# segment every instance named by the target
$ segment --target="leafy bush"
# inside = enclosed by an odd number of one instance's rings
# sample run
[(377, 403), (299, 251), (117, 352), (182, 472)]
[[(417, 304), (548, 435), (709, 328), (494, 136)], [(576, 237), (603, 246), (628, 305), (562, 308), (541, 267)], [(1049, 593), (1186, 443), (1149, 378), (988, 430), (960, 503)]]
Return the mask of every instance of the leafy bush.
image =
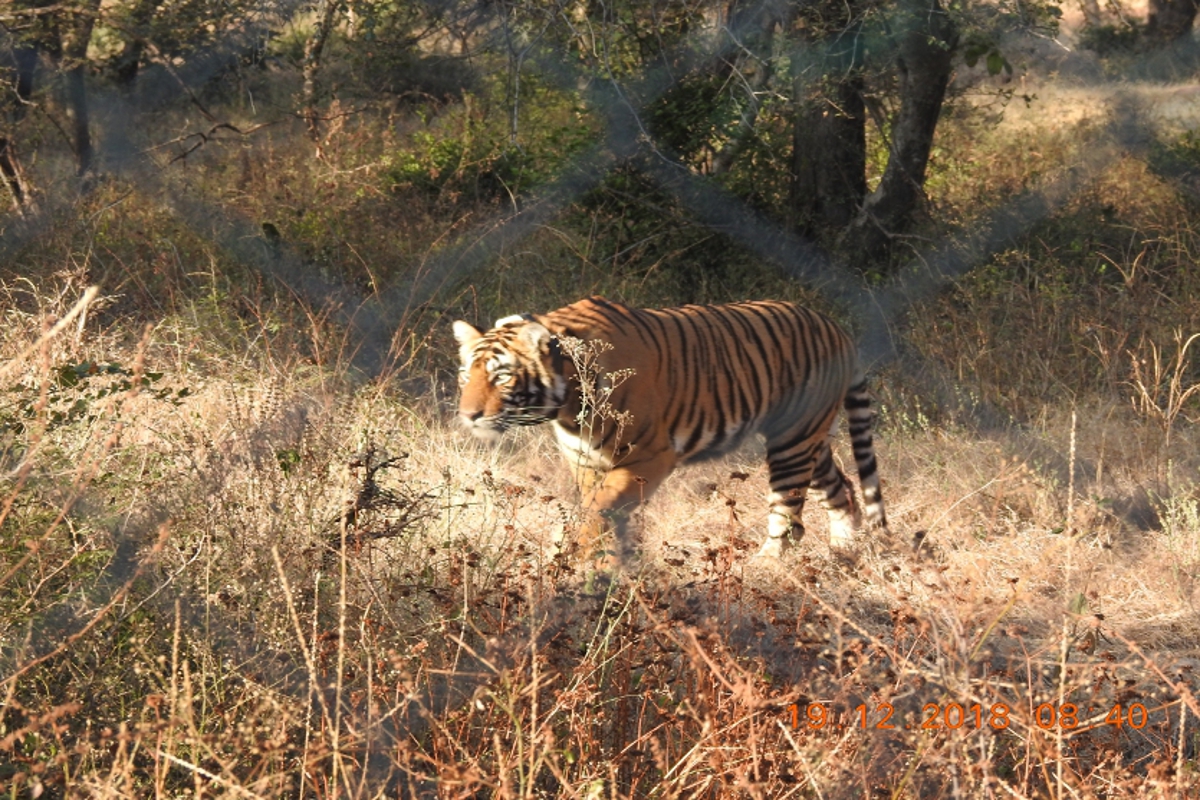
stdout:
[(409, 149), (396, 154), (384, 176), (393, 191), (404, 188), (450, 200), (469, 199), (479, 202), (512, 199), (552, 179), (596, 137), (578, 97), (527, 79), (520, 105), (528, 110), (515, 126), (503, 115), (487, 112), (489, 103), (500, 102), (504, 89), (494, 82), (490, 93), (481, 98), (466, 95), (464, 105), (412, 136)]
[(1157, 174), (1177, 179), (1190, 179), (1200, 173), (1200, 132), (1188, 130), (1172, 138), (1164, 137), (1153, 139), (1148, 156), (1148, 162)]
[(44, 412), (46, 428), (51, 429), (81, 421), (92, 422), (102, 410), (99, 401), (137, 390), (157, 400), (179, 405), (192, 391), (187, 387), (172, 389), (154, 385), (163, 378), (163, 373), (128, 369), (117, 364), (89, 362), (59, 365), (52, 370), (52, 378), (44, 388), (32, 383), (19, 383), (8, 390), (13, 400), (8, 408), (0, 407), (0, 432), (7, 428), (22, 434), (29, 423)]
[(1144, 26), (1136, 20), (1123, 20), (1118, 23), (1087, 26), (1079, 32), (1079, 44), (1081, 48), (1093, 51), (1101, 56), (1107, 56), (1130, 53), (1136, 50), (1144, 33)]

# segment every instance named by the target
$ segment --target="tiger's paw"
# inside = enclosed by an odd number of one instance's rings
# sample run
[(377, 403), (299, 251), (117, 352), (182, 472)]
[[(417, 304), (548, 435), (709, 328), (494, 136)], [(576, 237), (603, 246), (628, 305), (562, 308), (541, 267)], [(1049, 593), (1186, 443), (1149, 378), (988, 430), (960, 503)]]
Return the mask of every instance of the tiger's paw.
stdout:
[(768, 536), (763, 545), (753, 558), (756, 559), (777, 559), (781, 558), (788, 545), (787, 537), (776, 537)]
[(831, 526), (829, 541), (830, 549), (834, 551), (843, 551), (852, 552), (858, 550), (857, 541), (858, 537), (857, 532), (853, 527)]

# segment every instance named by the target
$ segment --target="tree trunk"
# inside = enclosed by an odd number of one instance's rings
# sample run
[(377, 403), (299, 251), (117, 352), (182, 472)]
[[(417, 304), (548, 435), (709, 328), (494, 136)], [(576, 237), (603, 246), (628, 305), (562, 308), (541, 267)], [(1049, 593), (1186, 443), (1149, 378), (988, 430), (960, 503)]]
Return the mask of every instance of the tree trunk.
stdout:
[(924, 197), (923, 185), (934, 135), (952, 68), (952, 60), (958, 34), (956, 26), (937, 0), (907, 0), (901, 7), (895, 26), (899, 37), (898, 68), (901, 107), (892, 127), (888, 162), (879, 186), (866, 199), (860, 213), (846, 232), (843, 242), (859, 258), (875, 260), (886, 254), (892, 236), (907, 226)]
[(797, 229), (815, 238), (824, 231), (841, 230), (854, 218), (866, 193), (865, 170), (866, 164), (865, 111), (862, 95), (862, 82), (857, 73), (828, 79), (822, 93), (815, 97), (806, 97), (806, 88), (797, 81), (796, 118), (793, 128), (792, 178), (790, 189), (790, 202)]
[(782, 9), (766, 4), (752, 6), (750, 10), (739, 9), (736, 2), (731, 2), (726, 11), (726, 29), (734, 35), (739, 48), (732, 60), (731, 70), (740, 74), (746, 95), (746, 104), (738, 124), (728, 139), (713, 157), (709, 175), (720, 175), (728, 172), (754, 133), (759, 111), (758, 93), (765, 89), (772, 77), (772, 44), (777, 26), (783, 21)]
[(1175, 41), (1191, 33), (1198, 6), (1197, 0), (1149, 0), (1149, 10), (1147, 22), (1147, 37), (1160, 45)]
[(11, 197), (17, 213), (23, 216), (36, 210), (33, 204), (30, 190), (24, 176), (15, 148), (15, 144), (11, 138), (4, 136), (0, 136), (0, 172)]
[(0, 67), (0, 75), (11, 73), (12, 80), (10, 85), (5, 87), (2, 94), (4, 110), (0, 130), (0, 174), (19, 214), (24, 214), (36, 211), (31, 188), (25, 178), (16, 149), (16, 128), (26, 114), (33, 90), (38, 51), (34, 46), (18, 46), (11, 49), (11, 62)]
[(865, 108), (863, 97), (861, 29), (853, 20), (858, 12), (848, 4), (838, 9), (833, 19), (821, 19), (817, 26), (835, 31), (834, 35), (807, 42), (807, 50), (822, 54), (814, 62), (803, 63), (798, 57), (793, 62), (793, 85), (794, 107), (792, 169), (789, 196), (795, 228), (808, 235), (819, 238), (825, 233), (842, 230), (855, 217), (866, 193), (865, 171), (866, 167)]
[(136, 0), (127, 17), (127, 27), (123, 32), (125, 40), (122, 50), (113, 60), (113, 72), (116, 83), (120, 86), (129, 87), (136, 81), (149, 32), (149, 26), (162, 0)]
[(65, 76), (67, 101), (72, 122), (72, 131), (77, 162), (77, 174), (82, 177), (91, 171), (93, 159), (93, 148), (91, 139), (84, 65), (79, 64), (68, 69)]
[(62, 50), (62, 67), (65, 71), (66, 98), (72, 121), (75, 154), (77, 161), (77, 174), (82, 177), (90, 173), (93, 167), (94, 152), (90, 132), (90, 123), (86, 82), (87, 66), (87, 51), (99, 10), (100, 0), (84, 0), (79, 5), (78, 11), (71, 15), (66, 26)]
[(323, 50), (335, 22), (340, 0), (318, 0), (316, 25), (306, 44), (303, 67), (303, 94), (302, 99), (303, 113), (310, 136), (314, 141), (319, 140), (319, 122), (316, 110), (317, 81)]

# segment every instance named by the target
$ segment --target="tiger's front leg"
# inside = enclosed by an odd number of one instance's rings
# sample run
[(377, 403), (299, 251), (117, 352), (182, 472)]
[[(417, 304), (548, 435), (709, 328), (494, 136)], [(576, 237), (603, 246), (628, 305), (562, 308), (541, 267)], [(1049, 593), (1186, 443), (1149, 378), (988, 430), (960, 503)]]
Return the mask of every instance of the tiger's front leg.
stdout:
[(779, 558), (792, 541), (798, 541), (804, 534), (802, 515), (808, 489), (813, 478), (814, 460), (828, 424), (827, 422), (815, 432), (803, 429), (767, 437), (767, 458), (770, 484), (768, 526), (767, 537), (756, 558)]
[[(593, 562), (603, 571), (610, 571), (620, 566), (636, 550), (636, 543), (630, 531), (630, 519), (636, 507), (653, 493), (673, 469), (676, 455), (668, 450), (655, 458), (616, 466), (601, 475), (593, 472), (591, 476), (576, 474), (583, 499), (584, 518), (579, 537), (579, 548), (584, 557)], [(613, 539), (611, 546), (604, 546), (610, 533)]]

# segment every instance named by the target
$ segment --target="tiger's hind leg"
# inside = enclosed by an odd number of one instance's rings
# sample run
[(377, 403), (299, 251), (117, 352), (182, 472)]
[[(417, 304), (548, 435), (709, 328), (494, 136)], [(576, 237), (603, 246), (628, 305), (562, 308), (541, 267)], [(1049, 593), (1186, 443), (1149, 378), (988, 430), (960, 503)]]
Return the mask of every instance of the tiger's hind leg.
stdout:
[(822, 493), (821, 502), (828, 514), (830, 527), (830, 547), (841, 549), (853, 548), (855, 535), (861, 525), (861, 518), (848, 483), (833, 459), (830, 442), (827, 438), (819, 449), (813, 474), (812, 488)]
[(871, 399), (866, 389), (866, 379), (859, 381), (847, 391), (844, 402), (849, 432), (855, 458), (858, 476), (864, 499), (864, 513), (868, 529), (887, 531), (887, 523), (874, 450), (872, 430), (874, 417), (871, 406)]

